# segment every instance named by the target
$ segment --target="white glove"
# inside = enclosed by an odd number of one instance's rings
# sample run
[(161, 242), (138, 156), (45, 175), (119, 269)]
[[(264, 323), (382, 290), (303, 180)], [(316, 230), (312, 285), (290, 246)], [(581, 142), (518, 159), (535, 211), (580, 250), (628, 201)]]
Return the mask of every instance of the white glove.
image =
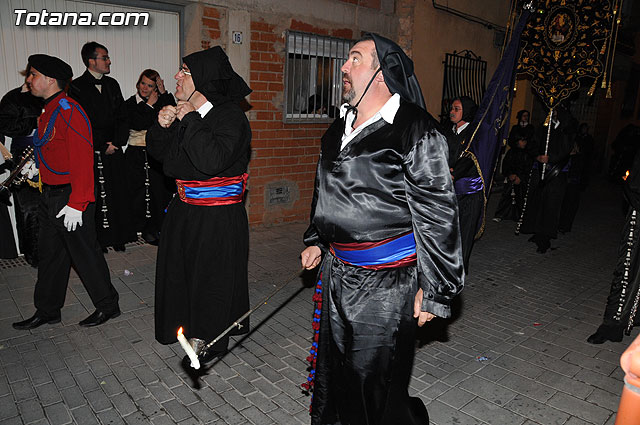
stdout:
[(82, 212), (66, 205), (66, 206), (62, 208), (55, 218), (59, 218), (64, 216), (64, 224), (69, 232), (75, 231), (77, 226), (82, 226)]
[(26, 176), (28, 179), (32, 179), (34, 176), (38, 175), (39, 171), (34, 161), (33, 160), (29, 160), (26, 164), (20, 171), (21, 174)]

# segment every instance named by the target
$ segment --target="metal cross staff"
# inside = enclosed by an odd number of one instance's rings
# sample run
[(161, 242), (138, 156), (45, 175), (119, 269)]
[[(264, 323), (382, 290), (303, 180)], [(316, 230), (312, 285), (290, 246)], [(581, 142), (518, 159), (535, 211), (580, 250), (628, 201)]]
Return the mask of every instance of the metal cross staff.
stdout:
[[(200, 352), (204, 352), (215, 344), (235, 328), (243, 328), (241, 322), (262, 306), (267, 304), (269, 300), (284, 288), (304, 271), (306, 269), (302, 268), (291, 276), (286, 282), (276, 289), (262, 301), (249, 310), (241, 316), (213, 340), (205, 345)], [(178, 339), (191, 361), (191, 367), (198, 370), (200, 367), (200, 363), (195, 352), (189, 343), (185, 343), (181, 340), (187, 341), (184, 337), (180, 338), (182, 336), (181, 327), (178, 333)]]
[[(548, 124), (546, 142), (544, 155), (547, 156), (548, 154), (549, 145), (550, 139), (551, 127), (553, 124), (553, 108), (551, 108), (549, 113)], [(540, 179), (544, 180), (545, 173), (546, 171), (547, 164), (546, 162), (542, 164), (542, 171)]]

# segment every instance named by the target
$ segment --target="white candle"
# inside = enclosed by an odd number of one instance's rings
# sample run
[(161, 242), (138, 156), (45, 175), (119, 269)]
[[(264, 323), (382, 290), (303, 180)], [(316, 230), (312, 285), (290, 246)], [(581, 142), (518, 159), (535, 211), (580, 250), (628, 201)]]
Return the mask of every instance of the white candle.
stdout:
[(191, 345), (188, 342), (183, 333), (182, 326), (178, 331), (177, 338), (180, 344), (187, 355), (191, 361), (191, 367), (195, 369), (200, 369), (200, 364), (197, 356)]

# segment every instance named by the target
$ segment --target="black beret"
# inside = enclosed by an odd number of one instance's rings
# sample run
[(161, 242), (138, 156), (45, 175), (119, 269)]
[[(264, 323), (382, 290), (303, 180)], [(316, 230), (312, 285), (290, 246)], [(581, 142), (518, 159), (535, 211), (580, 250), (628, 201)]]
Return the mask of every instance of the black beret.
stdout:
[(28, 59), (28, 63), (39, 72), (46, 76), (60, 80), (69, 80), (72, 78), (73, 74), (72, 68), (64, 61), (56, 57), (43, 54), (33, 54)]

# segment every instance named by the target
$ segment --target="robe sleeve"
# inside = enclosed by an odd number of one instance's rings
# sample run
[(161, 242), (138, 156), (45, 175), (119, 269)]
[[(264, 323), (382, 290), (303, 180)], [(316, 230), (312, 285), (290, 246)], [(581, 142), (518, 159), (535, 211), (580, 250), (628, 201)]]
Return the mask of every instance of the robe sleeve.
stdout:
[[(314, 183), (314, 190), (312, 198), (310, 217), (310, 222), (309, 226), (305, 232), (303, 238), (304, 244), (307, 246), (318, 246), (324, 254), (328, 251), (328, 246), (321, 239), (317, 229), (313, 223), (318, 196), (318, 183), (317, 172)], [(320, 161), (318, 161), (318, 169), (320, 166)]]
[(129, 136), (129, 131), (127, 117), (127, 109), (119, 84), (113, 79), (114, 85), (113, 89), (114, 91), (114, 109), (113, 113), (115, 114), (114, 125), (114, 135), (111, 141), (113, 145), (121, 147), (127, 144)]
[(152, 126), (157, 117), (158, 111), (153, 107), (149, 105), (144, 101), (137, 103), (135, 97), (134, 97), (126, 101), (125, 103), (127, 110), (127, 116), (129, 125), (129, 129), (136, 130), (145, 130)]
[(451, 317), (450, 302), (463, 288), (464, 274), (457, 204), (454, 190), (447, 163), (447, 145), (445, 137), (432, 128), (426, 131), (411, 147), (404, 159), (405, 177), (405, 188), (412, 217), (412, 223), (416, 244), (419, 287), (424, 290), (422, 310), (443, 318)]
[(175, 120), (169, 128), (162, 128), (156, 119), (148, 130), (145, 137), (147, 152), (155, 159), (163, 163), (171, 148), (173, 141), (175, 140), (177, 131), (179, 124)]
[(33, 115), (28, 109), (21, 105), (16, 100), (16, 96), (11, 96), (7, 93), (0, 102), (0, 134), (12, 137), (29, 135), (33, 129), (37, 128), (37, 115)]

